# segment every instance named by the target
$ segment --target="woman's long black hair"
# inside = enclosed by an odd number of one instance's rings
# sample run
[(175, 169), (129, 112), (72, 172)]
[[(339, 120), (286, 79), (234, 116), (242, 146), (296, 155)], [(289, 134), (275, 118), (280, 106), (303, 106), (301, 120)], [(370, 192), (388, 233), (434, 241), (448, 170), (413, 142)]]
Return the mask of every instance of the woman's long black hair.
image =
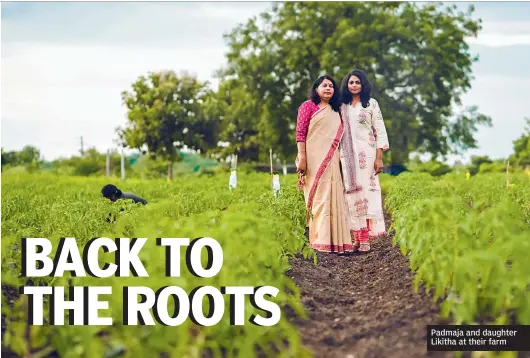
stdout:
[(331, 76), (327, 75), (323, 75), (318, 78), (312, 85), (310, 89), (309, 88), (308, 98), (318, 105), (321, 101), (320, 97), (316, 90), (325, 79), (329, 80), (333, 84), (334, 93), (332, 97), (329, 102), (330, 105), (334, 111), (338, 112), (340, 107), (340, 96), (339, 89), (335, 81)]
[(362, 88), (360, 94), (360, 100), (363, 108), (367, 108), (369, 106), (369, 102), (371, 98), (371, 85), (365, 72), (355, 69), (345, 76), (342, 82), (341, 87), (341, 97), (340, 102), (348, 105), (352, 103), (353, 97), (348, 88), (348, 82), (351, 76), (355, 76), (360, 79)]

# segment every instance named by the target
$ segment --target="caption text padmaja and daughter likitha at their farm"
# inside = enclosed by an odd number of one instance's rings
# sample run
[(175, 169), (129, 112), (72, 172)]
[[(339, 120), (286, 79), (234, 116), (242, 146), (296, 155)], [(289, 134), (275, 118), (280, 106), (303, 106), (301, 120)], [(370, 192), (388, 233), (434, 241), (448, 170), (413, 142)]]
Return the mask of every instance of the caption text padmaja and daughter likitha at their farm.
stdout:
[(298, 152), (296, 162), (299, 179), (298, 188), (304, 192), (307, 214), (307, 228), (310, 245), (315, 250), (342, 254), (349, 253), (365, 253), (370, 251), (370, 238), (386, 234), (382, 205), (381, 190), (378, 175), (383, 170), (382, 153), (389, 149), (388, 138), (381, 111), (377, 101), (371, 97), (371, 85), (365, 73), (359, 70), (353, 70), (343, 79), (340, 90), (331, 76), (321, 76), (313, 84), (309, 91), (309, 99), (301, 104), (298, 110), (296, 137)]

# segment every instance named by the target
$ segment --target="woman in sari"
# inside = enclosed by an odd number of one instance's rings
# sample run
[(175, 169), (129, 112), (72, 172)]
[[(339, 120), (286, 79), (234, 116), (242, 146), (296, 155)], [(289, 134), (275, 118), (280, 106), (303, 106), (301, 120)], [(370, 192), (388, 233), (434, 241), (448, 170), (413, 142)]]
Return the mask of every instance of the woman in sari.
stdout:
[(344, 127), (338, 111), (340, 106), (339, 95), (335, 81), (328, 75), (317, 78), (309, 92), (309, 99), (301, 104), (298, 111), (296, 134), (298, 153), (296, 161), (299, 178), (299, 190), (303, 189), (306, 205), (310, 247), (319, 251), (337, 253), (341, 254), (352, 251), (353, 244), (350, 232), (344, 196), (344, 189), (340, 169), (340, 156), (338, 148), (343, 132)]
[(382, 172), (383, 166), (382, 153), (390, 148), (381, 110), (377, 101), (371, 97), (371, 85), (365, 73), (359, 70), (353, 70), (343, 79), (341, 91), (341, 104), (340, 111), (345, 127), (345, 131), (340, 144), (340, 152), (347, 208), (354, 235), (354, 250), (364, 253), (370, 251), (369, 239), (386, 233), (385, 223), (383, 214), (381, 191), (378, 174)]

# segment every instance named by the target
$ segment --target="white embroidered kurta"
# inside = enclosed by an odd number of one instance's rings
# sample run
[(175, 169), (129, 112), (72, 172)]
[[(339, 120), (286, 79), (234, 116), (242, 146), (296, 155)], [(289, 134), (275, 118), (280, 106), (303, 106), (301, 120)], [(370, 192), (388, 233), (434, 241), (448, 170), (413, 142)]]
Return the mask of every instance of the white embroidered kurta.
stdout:
[(341, 105), (341, 112), (343, 119), (346, 123), (345, 131), (350, 130), (344, 136), (341, 143), (341, 159), (346, 194), (346, 199), (352, 230), (359, 230), (366, 227), (366, 220), (370, 220), (370, 229), (369, 236), (374, 237), (386, 233), (386, 228), (383, 214), (381, 190), (378, 177), (375, 173), (374, 165), (377, 149), (388, 150), (389, 146), (388, 138), (381, 111), (378, 102), (373, 98), (369, 100), (369, 105), (365, 109), (360, 102), (354, 107), (350, 105)]

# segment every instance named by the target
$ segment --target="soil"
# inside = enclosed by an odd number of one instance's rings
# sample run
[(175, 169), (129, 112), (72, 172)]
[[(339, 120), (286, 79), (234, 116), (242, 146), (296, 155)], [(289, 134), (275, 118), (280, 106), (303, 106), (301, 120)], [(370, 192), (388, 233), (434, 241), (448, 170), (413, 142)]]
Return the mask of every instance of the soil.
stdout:
[(398, 247), (392, 247), (392, 232), (389, 236), (371, 239), (372, 253), (341, 256), (329, 253), (317, 253), (317, 265), (311, 260), (296, 257), (291, 260), (292, 268), (286, 273), (294, 280), (301, 291), (303, 304), (308, 314), (308, 320), (292, 318), (302, 337), (302, 343), (311, 350), (316, 357), (366, 358), (393, 357), (411, 358), (416, 357), (452, 357), (449, 352), (427, 352), (427, 325), (449, 323), (439, 318), (439, 308), (430, 295), (421, 290), (416, 295), (413, 290), (413, 275), (410, 270), (408, 260), (401, 253)]

